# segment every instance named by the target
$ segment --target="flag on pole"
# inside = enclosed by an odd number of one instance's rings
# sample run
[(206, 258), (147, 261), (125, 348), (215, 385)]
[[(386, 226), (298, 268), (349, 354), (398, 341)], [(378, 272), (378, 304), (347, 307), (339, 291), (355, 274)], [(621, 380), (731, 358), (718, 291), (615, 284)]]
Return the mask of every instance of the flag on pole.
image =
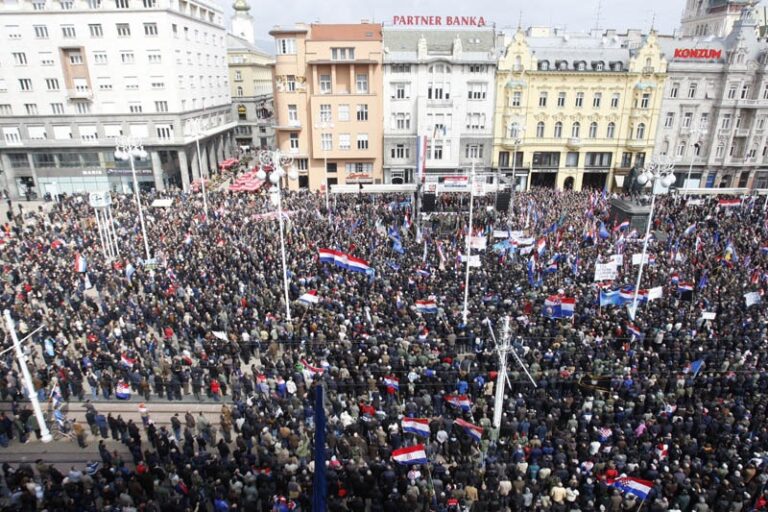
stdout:
[(607, 483), (610, 485), (622, 491), (636, 496), (643, 500), (647, 498), (654, 485), (653, 482), (632, 477), (622, 477)]
[(127, 354), (123, 353), (121, 356), (121, 361), (120, 361), (122, 365), (130, 369), (133, 368), (133, 367), (136, 362), (135, 358), (130, 358)]
[(131, 389), (130, 385), (125, 382), (121, 380), (118, 383), (116, 387), (115, 394), (116, 398), (122, 400), (127, 400), (131, 398)]
[(689, 226), (684, 232), (683, 235), (687, 237), (688, 236), (695, 232), (696, 228), (696, 224), (695, 222)]
[(388, 376), (383, 378), (383, 381), (388, 390), (400, 391), (399, 390), (399, 379), (393, 376)]
[(409, 433), (425, 437), (429, 437), (430, 433), (429, 420), (425, 418), (414, 418), (404, 417), (401, 423), (403, 431)]
[(79, 253), (75, 253), (75, 272), (83, 273), (87, 271), (87, 261), (85, 256)]
[(129, 262), (125, 268), (125, 274), (126, 278), (130, 281), (132, 277), (136, 270), (134, 266)]
[(695, 378), (703, 366), (704, 366), (705, 362), (704, 360), (700, 359), (687, 364), (683, 371), (684, 374), (689, 374), (689, 373), (693, 374), (694, 378)]
[(324, 369), (320, 367), (315, 367), (311, 365), (304, 359), (302, 359), (301, 364), (305, 372), (312, 378), (322, 375), (324, 371)]
[(321, 298), (317, 295), (317, 290), (311, 290), (299, 297), (299, 301), (307, 305), (318, 304)]
[(465, 432), (476, 441), (482, 440), (483, 428), (479, 427), (460, 418), (457, 418), (454, 422), (454, 424), (464, 429)]
[(630, 223), (627, 219), (616, 226), (613, 230), (615, 232), (622, 231), (630, 227)]
[(445, 395), (444, 400), (454, 407), (460, 408), (465, 411), (469, 411), (471, 407), (471, 402), (467, 395)]
[[(424, 444), (418, 444), (409, 447), (393, 450), (391, 455), (393, 460), (398, 463), (403, 465), (426, 464), (428, 461), (426, 454)], [(317, 509), (321, 511), (325, 509)]]
[(326, 472), (326, 419), (324, 405), (324, 388), (321, 386), (315, 386), (315, 405), (314, 410), (315, 414), (314, 421), (315, 426), (314, 443), (314, 459), (315, 469), (313, 477), (313, 487), (312, 506), (311, 510), (326, 510), (327, 487)]
[(419, 312), (427, 314), (434, 314), (438, 312), (438, 308), (436, 302), (433, 300), (417, 300), (416, 303), (416, 308)]

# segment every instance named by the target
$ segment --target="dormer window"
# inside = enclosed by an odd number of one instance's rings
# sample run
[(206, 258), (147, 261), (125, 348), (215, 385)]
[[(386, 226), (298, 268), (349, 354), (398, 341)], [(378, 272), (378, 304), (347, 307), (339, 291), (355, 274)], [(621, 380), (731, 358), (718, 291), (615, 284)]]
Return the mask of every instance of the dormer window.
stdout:
[(539, 70), (544, 71), (548, 71), (549, 69), (549, 62), (546, 60), (542, 60), (544, 61), (540, 61), (538, 66)]
[(583, 61), (577, 61), (574, 66), (576, 70), (580, 71), (584, 71), (586, 68), (586, 63)]
[(600, 61), (598, 61), (593, 63), (593, 70), (599, 72), (604, 70), (604, 62)]
[(563, 61), (565, 60), (561, 61), (558, 61), (556, 65), (557, 65), (557, 69), (561, 71), (564, 71), (568, 69), (568, 65), (567, 61)]

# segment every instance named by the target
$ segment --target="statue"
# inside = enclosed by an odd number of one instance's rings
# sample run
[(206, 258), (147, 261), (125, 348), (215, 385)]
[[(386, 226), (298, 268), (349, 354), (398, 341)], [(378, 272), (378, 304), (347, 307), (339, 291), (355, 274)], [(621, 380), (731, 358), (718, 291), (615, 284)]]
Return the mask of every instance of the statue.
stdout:
[(624, 183), (624, 192), (630, 195), (631, 199), (636, 199), (639, 194), (640, 194), (643, 187), (638, 183), (637, 179), (641, 173), (641, 168), (640, 170), (637, 166), (633, 166), (626, 177)]

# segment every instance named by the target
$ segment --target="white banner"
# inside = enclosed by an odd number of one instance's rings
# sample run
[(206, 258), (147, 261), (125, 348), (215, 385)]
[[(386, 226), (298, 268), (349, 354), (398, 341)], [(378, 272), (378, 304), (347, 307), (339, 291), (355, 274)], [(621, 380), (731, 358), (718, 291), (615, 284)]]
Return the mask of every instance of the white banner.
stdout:
[(638, 265), (640, 265), (642, 260), (646, 265), (650, 263), (649, 262), (650, 255), (646, 254), (644, 259), (642, 253), (637, 253), (632, 255), (632, 264), (633, 266)]
[[(479, 268), (481, 267), (481, 263), (480, 256), (478, 255), (471, 255), (469, 261), (469, 267), (472, 268)], [(466, 263), (466, 256), (464, 255), (463, 254), (461, 259), (462, 263)]]
[(472, 249), (483, 250), (487, 249), (487, 241), (486, 237), (482, 236), (475, 236), (470, 238), (470, 246)]
[(623, 254), (617, 254), (611, 256), (611, 261), (617, 268), (623, 265)]
[(525, 235), (524, 231), (516, 231), (498, 230), (494, 230), (493, 234), (494, 238), (501, 238), (505, 239), (507, 238), (518, 239), (522, 239)]
[(617, 269), (613, 261), (608, 263), (602, 264), (596, 263), (595, 268), (595, 272), (594, 281), (596, 282), (614, 280), (617, 278)]
[(757, 292), (751, 292), (744, 294), (744, 295), (746, 302), (746, 306), (749, 307), (752, 305), (759, 304), (761, 301), (761, 297), (759, 293)]
[(716, 317), (716, 313), (714, 312), (703, 312), (702, 315), (702, 319), (705, 320), (714, 320)]
[(533, 245), (520, 249), (520, 254), (522, 255), (526, 255), (530, 254), (533, 250)]
[(649, 302), (663, 297), (663, 287), (659, 286), (659, 287), (652, 288), (648, 290), (648, 300)]

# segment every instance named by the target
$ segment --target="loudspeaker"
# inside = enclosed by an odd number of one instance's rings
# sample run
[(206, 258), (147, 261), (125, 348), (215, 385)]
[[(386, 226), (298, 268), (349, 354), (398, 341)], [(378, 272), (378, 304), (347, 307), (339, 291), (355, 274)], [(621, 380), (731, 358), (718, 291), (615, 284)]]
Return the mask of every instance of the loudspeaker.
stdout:
[(497, 211), (502, 211), (506, 212), (509, 208), (511, 199), (511, 192), (500, 192), (497, 196), (496, 203), (495, 207)]
[(436, 194), (424, 194), (422, 197), (422, 207), (420, 211), (430, 213), (436, 210)]

